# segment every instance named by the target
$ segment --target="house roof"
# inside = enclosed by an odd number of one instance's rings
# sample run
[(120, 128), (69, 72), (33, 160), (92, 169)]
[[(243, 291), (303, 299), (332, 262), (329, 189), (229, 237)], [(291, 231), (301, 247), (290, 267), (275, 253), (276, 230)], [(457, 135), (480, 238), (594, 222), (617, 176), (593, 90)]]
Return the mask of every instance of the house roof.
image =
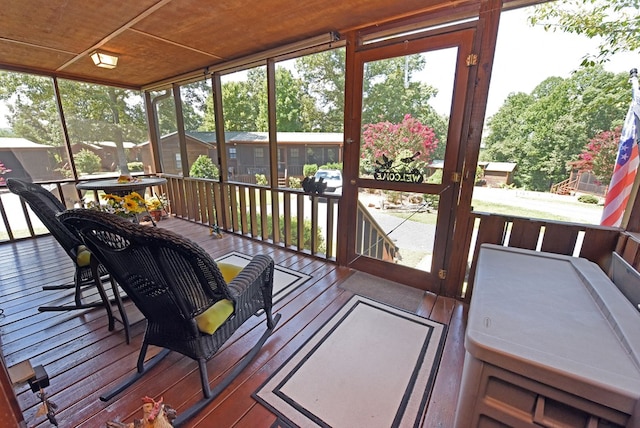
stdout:
[[(342, 143), (344, 139), (343, 133), (315, 132), (277, 132), (276, 137), (278, 143)], [(226, 132), (225, 137), (227, 142), (269, 142), (269, 136), (267, 132)]]
[(36, 143), (24, 138), (4, 137), (0, 137), (0, 149), (49, 149), (52, 147), (42, 144)]
[[(336, 144), (341, 144), (345, 138), (342, 133), (304, 132), (278, 132), (276, 136), (278, 143), (328, 144), (329, 143)], [(266, 143), (270, 140), (267, 132), (248, 132), (230, 131), (225, 133), (225, 140), (229, 143)], [(217, 141), (215, 132), (206, 132), (186, 131), (187, 138), (192, 138), (206, 144), (215, 144)], [(163, 135), (163, 139), (176, 135), (177, 131), (172, 133)], [(149, 144), (147, 142), (142, 144)]]
[[(95, 148), (100, 148), (105, 147), (114, 148), (116, 147), (116, 143), (112, 141), (100, 141), (96, 142), (82, 142), (81, 144), (87, 145), (91, 146)], [(123, 142), (123, 147), (126, 149), (137, 147), (137, 144), (136, 144), (132, 142)]]
[[(256, 2), (241, 1), (169, 0), (106, 1), (100, 0), (21, 0), (3, 2), (0, 32), (0, 69), (39, 72), (51, 75), (138, 89), (172, 81), (186, 73), (198, 73), (202, 76), (209, 70), (231, 61), (287, 45), (294, 52), (300, 42), (323, 35), (338, 34), (367, 27), (384, 28), (385, 24), (409, 17), (437, 23), (476, 16), (482, 0), (327, 0), (323, 1), (301, 0), (264, 0)], [(116, 69), (97, 68), (89, 57), (97, 48), (119, 56)], [(504, 5), (522, 5), (536, 3), (540, 0), (505, 0)]]
[(486, 170), (484, 171), (503, 172), (513, 172), (517, 166), (517, 163), (503, 162), (488, 162), (484, 168)]

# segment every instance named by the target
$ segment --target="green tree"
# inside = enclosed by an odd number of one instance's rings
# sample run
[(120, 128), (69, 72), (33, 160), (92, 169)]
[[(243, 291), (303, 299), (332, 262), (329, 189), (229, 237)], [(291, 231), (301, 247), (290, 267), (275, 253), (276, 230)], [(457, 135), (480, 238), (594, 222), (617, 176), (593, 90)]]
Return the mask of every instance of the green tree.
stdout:
[(219, 178), (219, 172), (218, 167), (214, 163), (208, 156), (204, 155), (199, 155), (192, 165), (190, 169), (189, 176), (197, 178), (204, 178), (218, 180)]
[(510, 94), (502, 107), (487, 123), (488, 135), (485, 139), (486, 152), (483, 156), (483, 160), (514, 162), (518, 164), (514, 181), (517, 186), (543, 191), (548, 190), (551, 185), (567, 178), (569, 170), (568, 162), (576, 160), (587, 142), (598, 133), (615, 127), (624, 116), (629, 100), (628, 78), (622, 73), (617, 75), (607, 72), (601, 66), (579, 69), (569, 78), (549, 77), (539, 84), (531, 94)]
[(391, 58), (367, 63), (364, 72), (363, 104), (362, 121), (363, 127), (383, 121), (399, 124), (404, 120), (405, 115), (409, 114), (421, 123), (432, 129), (435, 134), (435, 138), (440, 142), (433, 153), (429, 153), (431, 159), (444, 159), (448, 126), (448, 120), (434, 110), (428, 101), (437, 94), (437, 88), (412, 78), (417, 74), (425, 69), (426, 61), (422, 55), (408, 55), (410, 56)]
[(223, 84), (222, 93), (224, 120), (224, 127), (225, 131), (261, 131), (258, 129), (259, 103), (255, 98), (256, 94), (252, 93), (252, 89), (250, 83), (246, 81), (231, 81)]
[[(143, 142), (147, 136), (146, 118), (140, 96), (137, 92), (112, 87), (60, 79), (58, 80), (69, 139), (73, 142), (96, 141), (114, 141), (118, 152), (120, 168), (126, 172), (126, 160), (123, 141)], [(59, 115), (54, 93), (52, 80), (48, 78), (20, 73), (0, 72), (0, 99), (6, 102), (10, 112), (9, 121), (14, 133), (19, 136), (41, 144), (60, 146), (63, 141)]]
[[(257, 67), (248, 71), (246, 81), (232, 81), (224, 83), (222, 89), (225, 130), (230, 131), (268, 131), (267, 79), (266, 78), (266, 67)], [(291, 70), (284, 67), (276, 67), (276, 126), (278, 131), (293, 132), (313, 132), (312, 119), (317, 116), (315, 103), (305, 92), (305, 88), (301, 79), (295, 78)], [(212, 111), (206, 118), (207, 123), (212, 122)]]
[(324, 132), (343, 132), (344, 123), (345, 51), (343, 47), (301, 57), (295, 60), (295, 68), (303, 85), (304, 94), (309, 94), (309, 98), (315, 105), (307, 108), (309, 125), (312, 130)]
[(617, 52), (640, 52), (640, 1), (636, 0), (565, 0), (546, 3), (536, 6), (534, 13), (530, 18), (530, 22), (534, 25), (538, 24), (543, 25), (546, 30), (559, 30), (585, 36), (589, 38), (596, 38), (600, 40), (599, 51), (596, 55), (586, 55), (583, 60), (582, 65), (592, 65), (606, 61)]

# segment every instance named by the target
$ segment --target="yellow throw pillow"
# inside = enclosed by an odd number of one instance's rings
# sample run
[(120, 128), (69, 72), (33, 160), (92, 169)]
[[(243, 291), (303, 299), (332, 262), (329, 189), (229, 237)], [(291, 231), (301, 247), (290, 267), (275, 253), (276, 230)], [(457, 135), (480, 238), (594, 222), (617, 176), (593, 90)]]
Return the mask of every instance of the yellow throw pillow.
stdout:
[(90, 263), (91, 256), (91, 252), (83, 245), (79, 245), (77, 249), (76, 250), (76, 255), (77, 253), (76, 260), (77, 264), (81, 267), (88, 266)]
[(211, 335), (230, 317), (234, 310), (233, 302), (227, 299), (224, 299), (217, 302), (200, 315), (196, 316), (196, 320), (198, 328), (201, 332)]
[(224, 263), (217, 263), (220, 270), (226, 283), (230, 283), (240, 272), (243, 268), (243, 267), (235, 265)]

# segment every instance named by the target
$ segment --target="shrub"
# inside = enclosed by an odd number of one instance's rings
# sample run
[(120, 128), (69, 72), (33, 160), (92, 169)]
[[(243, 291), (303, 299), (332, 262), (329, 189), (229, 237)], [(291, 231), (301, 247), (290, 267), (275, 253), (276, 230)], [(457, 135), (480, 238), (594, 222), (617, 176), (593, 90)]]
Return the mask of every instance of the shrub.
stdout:
[(77, 169), (86, 174), (92, 174), (99, 171), (101, 167), (101, 159), (98, 155), (91, 151), (87, 149), (82, 149), (75, 155), (74, 159)]
[(387, 190), (382, 190), (385, 195), (387, 201), (391, 204), (395, 204), (397, 205), (402, 203), (402, 197), (403, 193), (399, 191)]
[(599, 199), (595, 196), (587, 194), (583, 195), (582, 195), (577, 198), (579, 202), (589, 204), (597, 204), (599, 203)]
[(266, 175), (264, 174), (255, 174), (256, 183), (259, 185), (263, 186), (267, 186), (268, 185), (268, 181)]
[(298, 189), (302, 188), (301, 181), (301, 179), (297, 177), (289, 177), (289, 184), (288, 182), (289, 187), (294, 189)]
[(140, 172), (144, 171), (143, 163), (138, 161), (133, 161), (135, 162), (129, 162), (127, 165), (127, 167), (130, 172)]
[(219, 179), (219, 172), (218, 168), (208, 156), (204, 155), (200, 155), (194, 162), (191, 167), (189, 174), (191, 177), (200, 178), (214, 179), (215, 180)]
[(342, 171), (343, 167), (342, 163), (328, 163), (319, 167), (319, 169), (338, 170)]
[(314, 176), (318, 169), (318, 168), (317, 164), (305, 164), (303, 167), (303, 174), (305, 177), (309, 177)]

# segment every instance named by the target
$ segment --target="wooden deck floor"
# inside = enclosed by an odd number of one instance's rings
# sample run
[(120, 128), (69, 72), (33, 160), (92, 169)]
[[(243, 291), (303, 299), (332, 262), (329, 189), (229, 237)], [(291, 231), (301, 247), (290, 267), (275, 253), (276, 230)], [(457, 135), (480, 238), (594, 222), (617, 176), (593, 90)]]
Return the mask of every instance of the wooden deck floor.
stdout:
[[(34, 365), (44, 365), (52, 383), (46, 390), (52, 401), (58, 405), (57, 418), (60, 427), (104, 427), (107, 420), (119, 419), (128, 422), (141, 415), (140, 408), (142, 396), (162, 397), (179, 412), (201, 398), (200, 382), (196, 362), (173, 352), (140, 381), (110, 402), (104, 403), (97, 397), (133, 373), (144, 329), (144, 321), (132, 325), (132, 342), (127, 346), (121, 324), (116, 324), (116, 330), (109, 332), (104, 309), (82, 311), (41, 313), (36, 308), (60, 297), (60, 292), (42, 291), (42, 285), (68, 282), (73, 276), (73, 264), (52, 237), (46, 237), (0, 246), (0, 307), (5, 312), (0, 317), (0, 337), (6, 365), (10, 366), (27, 359)], [(283, 316), (276, 329), (256, 358), (220, 396), (186, 425), (201, 427), (270, 427), (277, 417), (252, 398), (251, 394), (341, 307), (353, 294), (338, 287), (353, 271), (303, 255), (233, 235), (225, 235), (223, 239), (212, 239), (206, 227), (185, 221), (170, 219), (159, 223), (196, 241), (215, 258), (234, 250), (249, 254), (270, 254), (279, 265), (312, 275), (311, 279), (276, 304), (275, 311)], [(468, 308), (458, 301), (426, 294), (417, 314), (448, 325), (446, 344), (422, 427), (452, 427), (464, 356), (463, 340)], [(251, 347), (265, 329), (263, 314), (246, 322), (208, 364), (210, 382), (213, 387)], [(28, 427), (49, 427), (46, 417), (37, 414), (39, 402), (28, 386), (23, 384), (14, 388)], [(136, 309), (127, 303), (127, 313), (135, 315)]]

